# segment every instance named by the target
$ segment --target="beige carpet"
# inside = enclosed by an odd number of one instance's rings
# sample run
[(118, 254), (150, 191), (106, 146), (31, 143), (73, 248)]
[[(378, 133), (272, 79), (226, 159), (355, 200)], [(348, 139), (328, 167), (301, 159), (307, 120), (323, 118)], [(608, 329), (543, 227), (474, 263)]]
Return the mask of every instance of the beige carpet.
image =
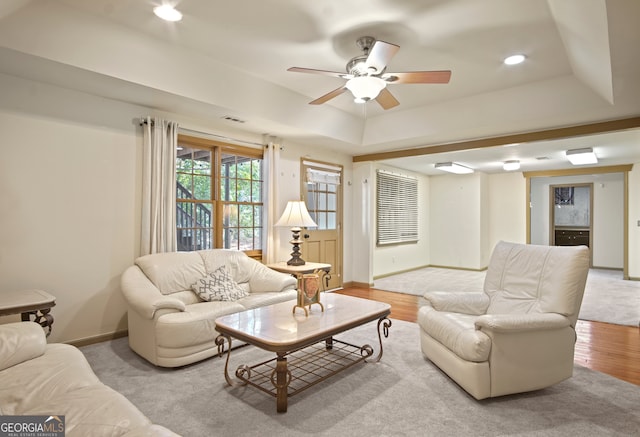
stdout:
[[(416, 324), (394, 320), (384, 341), (384, 355), (379, 363), (362, 363), (291, 398), (287, 414), (277, 414), (274, 398), (252, 387), (229, 387), (223, 378), (224, 360), (215, 358), (177, 369), (164, 369), (153, 366), (129, 350), (126, 337), (81, 348), (100, 380), (124, 395), (154, 422), (165, 426), (186, 437), (233, 436), (300, 436), (354, 437), (403, 436), (514, 436), (523, 437), (556, 436), (636, 436), (640, 427), (640, 390), (637, 386), (579, 366), (574, 366), (574, 377), (549, 388), (529, 393), (478, 401), (472, 398), (422, 355), (419, 344), (419, 329)], [(355, 344), (370, 343), (377, 353), (376, 325), (370, 324), (337, 336)], [(241, 364), (260, 362), (266, 353), (248, 346), (232, 354), (232, 370)]]
[[(640, 281), (631, 281), (623, 280), (621, 271), (598, 269), (591, 269), (589, 273), (581, 310), (579, 315), (579, 319), (633, 326), (638, 326), (640, 322)], [(426, 291), (440, 290), (445, 291), (475, 291), (482, 290), (485, 272), (471, 271), (429, 267), (374, 280), (374, 287), (381, 290), (398, 292), (416, 295), (421, 295)]]

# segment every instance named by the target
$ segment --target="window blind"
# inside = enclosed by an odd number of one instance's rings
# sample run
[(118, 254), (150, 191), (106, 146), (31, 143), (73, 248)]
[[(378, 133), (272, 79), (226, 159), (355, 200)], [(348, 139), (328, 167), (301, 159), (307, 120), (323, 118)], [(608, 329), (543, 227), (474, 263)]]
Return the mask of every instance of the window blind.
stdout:
[(381, 170), (377, 170), (376, 189), (377, 196), (376, 205), (377, 227), (377, 245), (395, 244), (418, 241), (418, 182), (416, 178), (396, 174)]

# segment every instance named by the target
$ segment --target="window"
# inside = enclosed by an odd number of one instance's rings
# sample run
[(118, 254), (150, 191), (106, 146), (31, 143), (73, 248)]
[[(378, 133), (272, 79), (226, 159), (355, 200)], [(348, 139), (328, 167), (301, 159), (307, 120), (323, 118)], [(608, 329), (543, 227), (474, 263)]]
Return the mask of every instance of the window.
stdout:
[(395, 244), (418, 241), (418, 184), (416, 178), (396, 174), (378, 169), (376, 180), (376, 191), (377, 245)]
[(319, 169), (309, 167), (314, 164), (304, 160), (303, 164), (306, 170), (307, 192), (306, 201), (306, 205), (310, 215), (318, 226), (318, 230), (333, 230), (337, 229), (338, 200), (338, 190), (340, 183), (342, 169), (325, 165), (326, 168)]
[(263, 187), (263, 162), (261, 149), (252, 149), (205, 139), (179, 135), (176, 165), (176, 206), (178, 251), (188, 251), (215, 248), (222, 248), (242, 250), (254, 257), (260, 257), (262, 245)]

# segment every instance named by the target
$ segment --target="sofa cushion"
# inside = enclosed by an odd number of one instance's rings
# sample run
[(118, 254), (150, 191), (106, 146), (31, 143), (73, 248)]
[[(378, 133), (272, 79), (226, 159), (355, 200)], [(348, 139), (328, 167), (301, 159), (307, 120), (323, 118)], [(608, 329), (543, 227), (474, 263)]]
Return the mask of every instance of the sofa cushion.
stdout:
[(155, 325), (156, 342), (159, 348), (176, 349), (202, 344), (208, 344), (219, 335), (215, 330), (215, 319), (221, 316), (236, 313), (245, 309), (238, 301), (221, 301), (217, 302), (201, 302), (187, 306), (185, 312), (180, 312), (165, 314), (159, 317)]
[(191, 285), (201, 278), (205, 276), (207, 272), (200, 256), (195, 252), (173, 252), (169, 253), (158, 253), (144, 256), (137, 258), (135, 262), (147, 277), (158, 289), (161, 293), (165, 295), (191, 289)]
[(239, 286), (231, 276), (225, 264), (218, 268), (204, 277), (195, 282), (192, 286), (192, 290), (204, 301), (234, 301), (248, 296), (250, 294)]
[(247, 256), (244, 252), (235, 250), (223, 249), (200, 250), (197, 253), (201, 258), (207, 273), (213, 272), (223, 265), (225, 265), (230, 273), (233, 280), (240, 284), (248, 283), (251, 277), (254, 273), (255, 266), (263, 266), (259, 262)]
[[(56, 343), (47, 345), (43, 355), (6, 369), (0, 372), (0, 408), (3, 414), (10, 415), (22, 415), (32, 413), (40, 408), (45, 401), (59, 402), (66, 393), (101, 383), (93, 372), (89, 364), (78, 349), (70, 345)], [(57, 411), (50, 410), (52, 414), (64, 414)]]

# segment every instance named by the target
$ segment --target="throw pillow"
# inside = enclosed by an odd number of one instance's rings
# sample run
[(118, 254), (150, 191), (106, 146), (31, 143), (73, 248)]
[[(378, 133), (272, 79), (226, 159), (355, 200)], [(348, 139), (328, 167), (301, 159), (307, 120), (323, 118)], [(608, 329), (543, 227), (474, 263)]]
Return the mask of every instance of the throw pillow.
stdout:
[(241, 286), (234, 281), (225, 265), (222, 265), (214, 271), (194, 283), (191, 288), (200, 298), (206, 301), (234, 301), (249, 295)]

